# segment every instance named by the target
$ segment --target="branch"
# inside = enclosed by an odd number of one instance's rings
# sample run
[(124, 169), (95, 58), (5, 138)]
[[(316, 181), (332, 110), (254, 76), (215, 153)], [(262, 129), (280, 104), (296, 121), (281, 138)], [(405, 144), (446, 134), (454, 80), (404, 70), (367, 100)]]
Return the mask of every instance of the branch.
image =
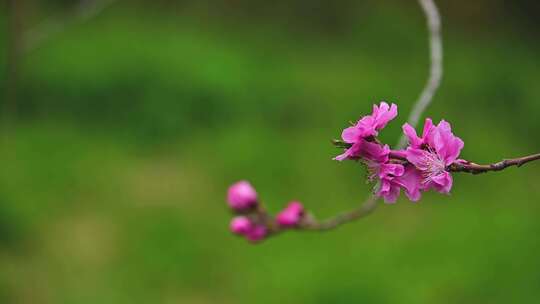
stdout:
[(540, 160), (540, 153), (535, 154), (523, 157), (510, 159), (505, 159), (499, 162), (491, 164), (483, 165), (478, 164), (471, 162), (466, 161), (453, 163), (448, 169), (449, 171), (454, 172), (465, 172), (469, 173), (476, 174), (484, 173), (492, 171), (500, 171), (512, 166), (519, 167), (531, 161)]
[(378, 198), (372, 194), (360, 207), (347, 212), (342, 213), (338, 215), (320, 222), (317, 221), (312, 218), (308, 217), (305, 223), (301, 223), (300, 227), (301, 229), (319, 231), (327, 231), (342, 225), (356, 220), (364, 217), (370, 214), (374, 211), (377, 206), (377, 202)]

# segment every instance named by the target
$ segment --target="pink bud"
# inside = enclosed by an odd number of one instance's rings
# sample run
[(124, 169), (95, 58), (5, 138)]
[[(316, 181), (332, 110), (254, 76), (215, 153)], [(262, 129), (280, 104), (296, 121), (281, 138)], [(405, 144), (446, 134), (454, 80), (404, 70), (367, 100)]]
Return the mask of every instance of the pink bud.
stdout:
[(251, 230), (247, 232), (246, 237), (249, 241), (253, 242), (257, 242), (263, 239), (264, 239), (267, 234), (267, 230), (266, 226), (262, 225), (254, 225)]
[(243, 235), (247, 234), (248, 232), (252, 230), (253, 226), (250, 220), (246, 217), (242, 216), (237, 216), (239, 217), (234, 217), (231, 221), (230, 225), (230, 229), (233, 233)]
[(255, 190), (248, 181), (240, 181), (229, 187), (228, 194), (227, 198), (230, 207), (236, 210), (243, 210), (255, 206), (257, 203), (257, 194)]
[(304, 209), (302, 204), (298, 202), (291, 202), (285, 209), (278, 214), (276, 218), (279, 225), (286, 227), (290, 227), (298, 225), (304, 213)]

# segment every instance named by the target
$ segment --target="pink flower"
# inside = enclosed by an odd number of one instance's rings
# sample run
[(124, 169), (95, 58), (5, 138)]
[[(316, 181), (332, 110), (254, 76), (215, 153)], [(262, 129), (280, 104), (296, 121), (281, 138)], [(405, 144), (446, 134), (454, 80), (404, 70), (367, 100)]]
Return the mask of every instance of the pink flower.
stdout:
[(248, 181), (239, 181), (231, 186), (228, 191), (227, 200), (230, 207), (238, 211), (244, 210), (253, 207), (257, 204), (257, 194), (255, 190)]
[(286, 227), (292, 227), (298, 225), (304, 213), (304, 209), (302, 204), (298, 202), (290, 202), (285, 209), (278, 214), (276, 218), (279, 225)]
[(336, 160), (352, 159), (357, 158), (361, 155), (363, 143), (365, 142), (367, 138), (373, 137), (378, 135), (378, 131), (384, 128), (388, 122), (397, 116), (397, 106), (393, 103), (390, 107), (386, 102), (382, 101), (379, 106), (373, 104), (373, 109), (372, 114), (361, 118), (354, 126), (344, 129), (342, 133), (342, 137), (343, 141), (353, 145), (342, 154), (333, 158)]
[(426, 120), (426, 124), (424, 128), (424, 133), (422, 138), (414, 137), (411, 131), (405, 131), (406, 127), (404, 125), (404, 130), (407, 135), (411, 144), (406, 151), (406, 157), (409, 162), (414, 165), (421, 175), (420, 185), (419, 186), (421, 190), (427, 190), (432, 188), (442, 193), (449, 193), (452, 186), (452, 175), (445, 169), (455, 161), (464, 145), (463, 141), (452, 133), (450, 124), (443, 120), (435, 127), (431, 124), (431, 121)]
[(365, 148), (362, 153), (363, 160), (368, 169), (368, 180), (378, 182), (375, 192), (376, 195), (383, 198), (386, 203), (394, 203), (399, 196), (402, 187), (410, 201), (416, 201), (420, 199), (420, 191), (417, 185), (419, 184), (419, 172), (411, 165), (405, 166), (397, 161), (390, 159), (394, 157), (404, 158), (407, 154), (403, 151), (393, 151), (386, 145), (382, 146), (378, 143), (364, 143)]

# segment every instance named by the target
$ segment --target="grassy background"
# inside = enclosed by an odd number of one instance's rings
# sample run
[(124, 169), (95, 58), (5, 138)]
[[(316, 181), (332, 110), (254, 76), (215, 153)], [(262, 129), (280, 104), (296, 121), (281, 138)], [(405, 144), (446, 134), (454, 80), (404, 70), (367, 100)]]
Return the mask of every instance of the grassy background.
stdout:
[[(371, 104), (383, 99), (399, 104), (400, 116), (383, 131), (382, 139), (393, 144), (427, 76), (428, 58), (424, 20), (414, 1), (374, 1), (333, 3), (296, 1), (268, 3), (248, 1), (117, 3), (89, 22), (71, 26), (22, 58), (17, 111), (3, 127), (0, 157), (0, 303), (342, 303), (534, 303), (540, 294), (539, 254), (540, 172), (537, 164), (481, 176), (457, 175), (451, 196), (428, 193), (418, 205), (402, 199), (395, 205), (384, 205), (368, 218), (327, 234), (289, 233), (253, 247), (227, 231), (230, 215), (223, 200), (228, 185), (239, 179), (250, 179), (271, 211), (277, 211), (292, 199), (299, 199), (321, 218), (358, 205), (369, 193), (361, 166), (330, 161), (337, 152), (329, 143), (349, 121), (370, 110)], [(443, 84), (426, 116), (448, 119), (466, 144), (461, 156), (481, 163), (540, 151), (540, 110), (535, 29), (516, 10), (505, 11), (499, 2), (480, 1), (470, 8), (456, 9), (451, 1), (440, 2), (444, 19), (445, 71)], [(30, 25), (47, 14), (64, 15), (66, 3), (58, 2), (26, 7)]]

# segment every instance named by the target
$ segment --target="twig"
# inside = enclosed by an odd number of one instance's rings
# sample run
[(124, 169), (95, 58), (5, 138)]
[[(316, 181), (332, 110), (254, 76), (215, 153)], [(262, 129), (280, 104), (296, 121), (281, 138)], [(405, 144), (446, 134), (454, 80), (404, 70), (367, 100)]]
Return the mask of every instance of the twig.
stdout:
[(308, 221), (305, 225), (301, 225), (301, 229), (309, 230), (322, 231), (327, 231), (342, 225), (356, 220), (364, 217), (368, 215), (374, 211), (377, 205), (378, 198), (372, 194), (360, 207), (347, 212), (342, 213), (338, 215), (320, 222), (314, 221)]
[(478, 164), (470, 162), (457, 162), (452, 164), (448, 169), (453, 172), (465, 172), (469, 173), (476, 174), (484, 173), (492, 171), (500, 171), (512, 166), (516, 166), (519, 167), (531, 161), (540, 160), (540, 153), (535, 154), (523, 157), (510, 159), (505, 159), (499, 162), (491, 164), (483, 165)]

